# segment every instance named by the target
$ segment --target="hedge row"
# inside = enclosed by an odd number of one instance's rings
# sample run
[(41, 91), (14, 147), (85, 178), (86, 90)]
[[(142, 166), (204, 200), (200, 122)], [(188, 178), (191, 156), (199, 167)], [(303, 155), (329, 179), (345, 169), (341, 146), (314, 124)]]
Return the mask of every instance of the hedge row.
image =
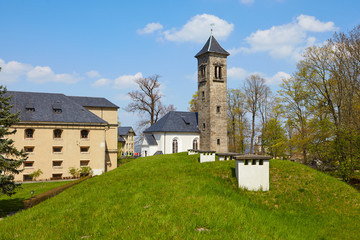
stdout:
[(24, 209), (30, 208), (38, 204), (43, 201), (55, 196), (63, 191), (68, 188), (90, 178), (91, 178), (91, 176), (87, 176), (77, 180), (61, 186), (55, 188), (40, 194), (25, 200), (23, 200), (23, 203)]

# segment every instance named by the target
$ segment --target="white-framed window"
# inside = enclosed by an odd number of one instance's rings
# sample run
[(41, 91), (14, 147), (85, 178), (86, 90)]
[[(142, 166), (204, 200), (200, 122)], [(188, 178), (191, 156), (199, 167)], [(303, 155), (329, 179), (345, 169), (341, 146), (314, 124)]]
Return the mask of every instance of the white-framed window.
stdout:
[(23, 162), (24, 168), (33, 168), (34, 166), (34, 161), (30, 161), (28, 160)]
[(89, 153), (89, 146), (81, 146), (80, 148), (80, 152), (83, 153)]
[(80, 167), (88, 167), (89, 165), (90, 160), (80, 160)]
[(63, 147), (61, 146), (53, 146), (53, 153), (62, 153)]
[(24, 149), (25, 152), (28, 153), (33, 153), (34, 151), (34, 146), (25, 146)]
[(53, 160), (52, 163), (52, 167), (55, 168), (62, 168), (63, 160)]

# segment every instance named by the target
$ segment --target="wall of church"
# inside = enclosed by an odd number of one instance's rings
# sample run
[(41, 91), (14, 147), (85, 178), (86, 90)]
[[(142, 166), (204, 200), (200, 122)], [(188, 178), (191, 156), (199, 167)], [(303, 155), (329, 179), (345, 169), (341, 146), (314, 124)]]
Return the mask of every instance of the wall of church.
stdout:
[[(200, 141), (200, 137), (199, 133), (189, 133), (169, 132), (162, 132), (158, 133), (153, 133), (154, 137), (159, 145), (150, 145), (150, 147), (144, 138), (141, 149), (141, 155), (142, 157), (146, 156), (150, 156), (154, 155), (155, 152), (160, 151), (164, 154), (172, 154), (173, 152), (173, 140), (175, 140), (176, 138), (178, 144), (177, 147), (178, 152), (185, 152), (189, 149), (193, 149), (193, 141), (196, 139), (199, 147)], [(146, 150), (146, 155), (145, 153)]]
[(155, 154), (159, 147), (158, 145), (149, 145), (146, 140), (147, 139), (144, 139), (141, 146), (141, 156), (144, 157), (151, 156)]
[(199, 139), (200, 137), (198, 133), (171, 133), (167, 133), (162, 135), (162, 142), (164, 151), (164, 154), (168, 154), (173, 153), (173, 140), (177, 139), (178, 145), (178, 152), (184, 152), (188, 150), (189, 149), (193, 149), (193, 140), (196, 138), (199, 144)]

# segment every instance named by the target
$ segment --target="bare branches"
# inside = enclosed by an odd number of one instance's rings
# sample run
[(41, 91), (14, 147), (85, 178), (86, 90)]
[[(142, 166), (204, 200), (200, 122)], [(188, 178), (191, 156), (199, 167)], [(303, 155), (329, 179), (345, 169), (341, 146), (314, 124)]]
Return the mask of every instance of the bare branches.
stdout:
[(140, 121), (139, 126), (144, 127), (150, 125), (152, 125), (160, 119), (164, 115), (169, 111), (176, 109), (173, 105), (169, 105), (168, 107), (164, 106), (161, 102), (162, 95), (160, 91), (160, 82), (157, 80), (161, 77), (158, 75), (154, 75), (147, 78), (140, 78), (136, 80), (136, 82), (140, 90), (132, 91), (128, 93), (132, 101), (125, 109), (126, 111), (131, 112), (137, 112), (146, 116)]
[(250, 145), (250, 153), (253, 153), (253, 147), (255, 132), (255, 128), (256, 114), (258, 113), (259, 109), (259, 105), (264, 101), (263, 99), (267, 96), (266, 94), (270, 91), (269, 89), (265, 84), (265, 79), (261, 77), (258, 75), (251, 75), (251, 76), (247, 78), (244, 87), (244, 91), (246, 98), (246, 107), (248, 112), (251, 113), (252, 117), (252, 127)]

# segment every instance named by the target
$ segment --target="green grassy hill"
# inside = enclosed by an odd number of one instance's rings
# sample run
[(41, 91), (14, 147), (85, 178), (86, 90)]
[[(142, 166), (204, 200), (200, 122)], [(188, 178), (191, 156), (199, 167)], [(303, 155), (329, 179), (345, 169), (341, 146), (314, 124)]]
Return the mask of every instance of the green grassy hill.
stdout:
[(77, 185), (50, 199), (30, 209), (6, 218), (0, 222), (0, 239), (123, 239), (240, 239), (360, 239), (360, 193), (343, 182), (302, 165), (286, 161), (270, 160), (270, 192), (251, 192), (239, 189), (234, 175), (234, 161), (198, 164), (196, 155), (188, 156), (184, 153), (172, 155), (164, 155), (137, 159), (101, 176), (95, 177)]

